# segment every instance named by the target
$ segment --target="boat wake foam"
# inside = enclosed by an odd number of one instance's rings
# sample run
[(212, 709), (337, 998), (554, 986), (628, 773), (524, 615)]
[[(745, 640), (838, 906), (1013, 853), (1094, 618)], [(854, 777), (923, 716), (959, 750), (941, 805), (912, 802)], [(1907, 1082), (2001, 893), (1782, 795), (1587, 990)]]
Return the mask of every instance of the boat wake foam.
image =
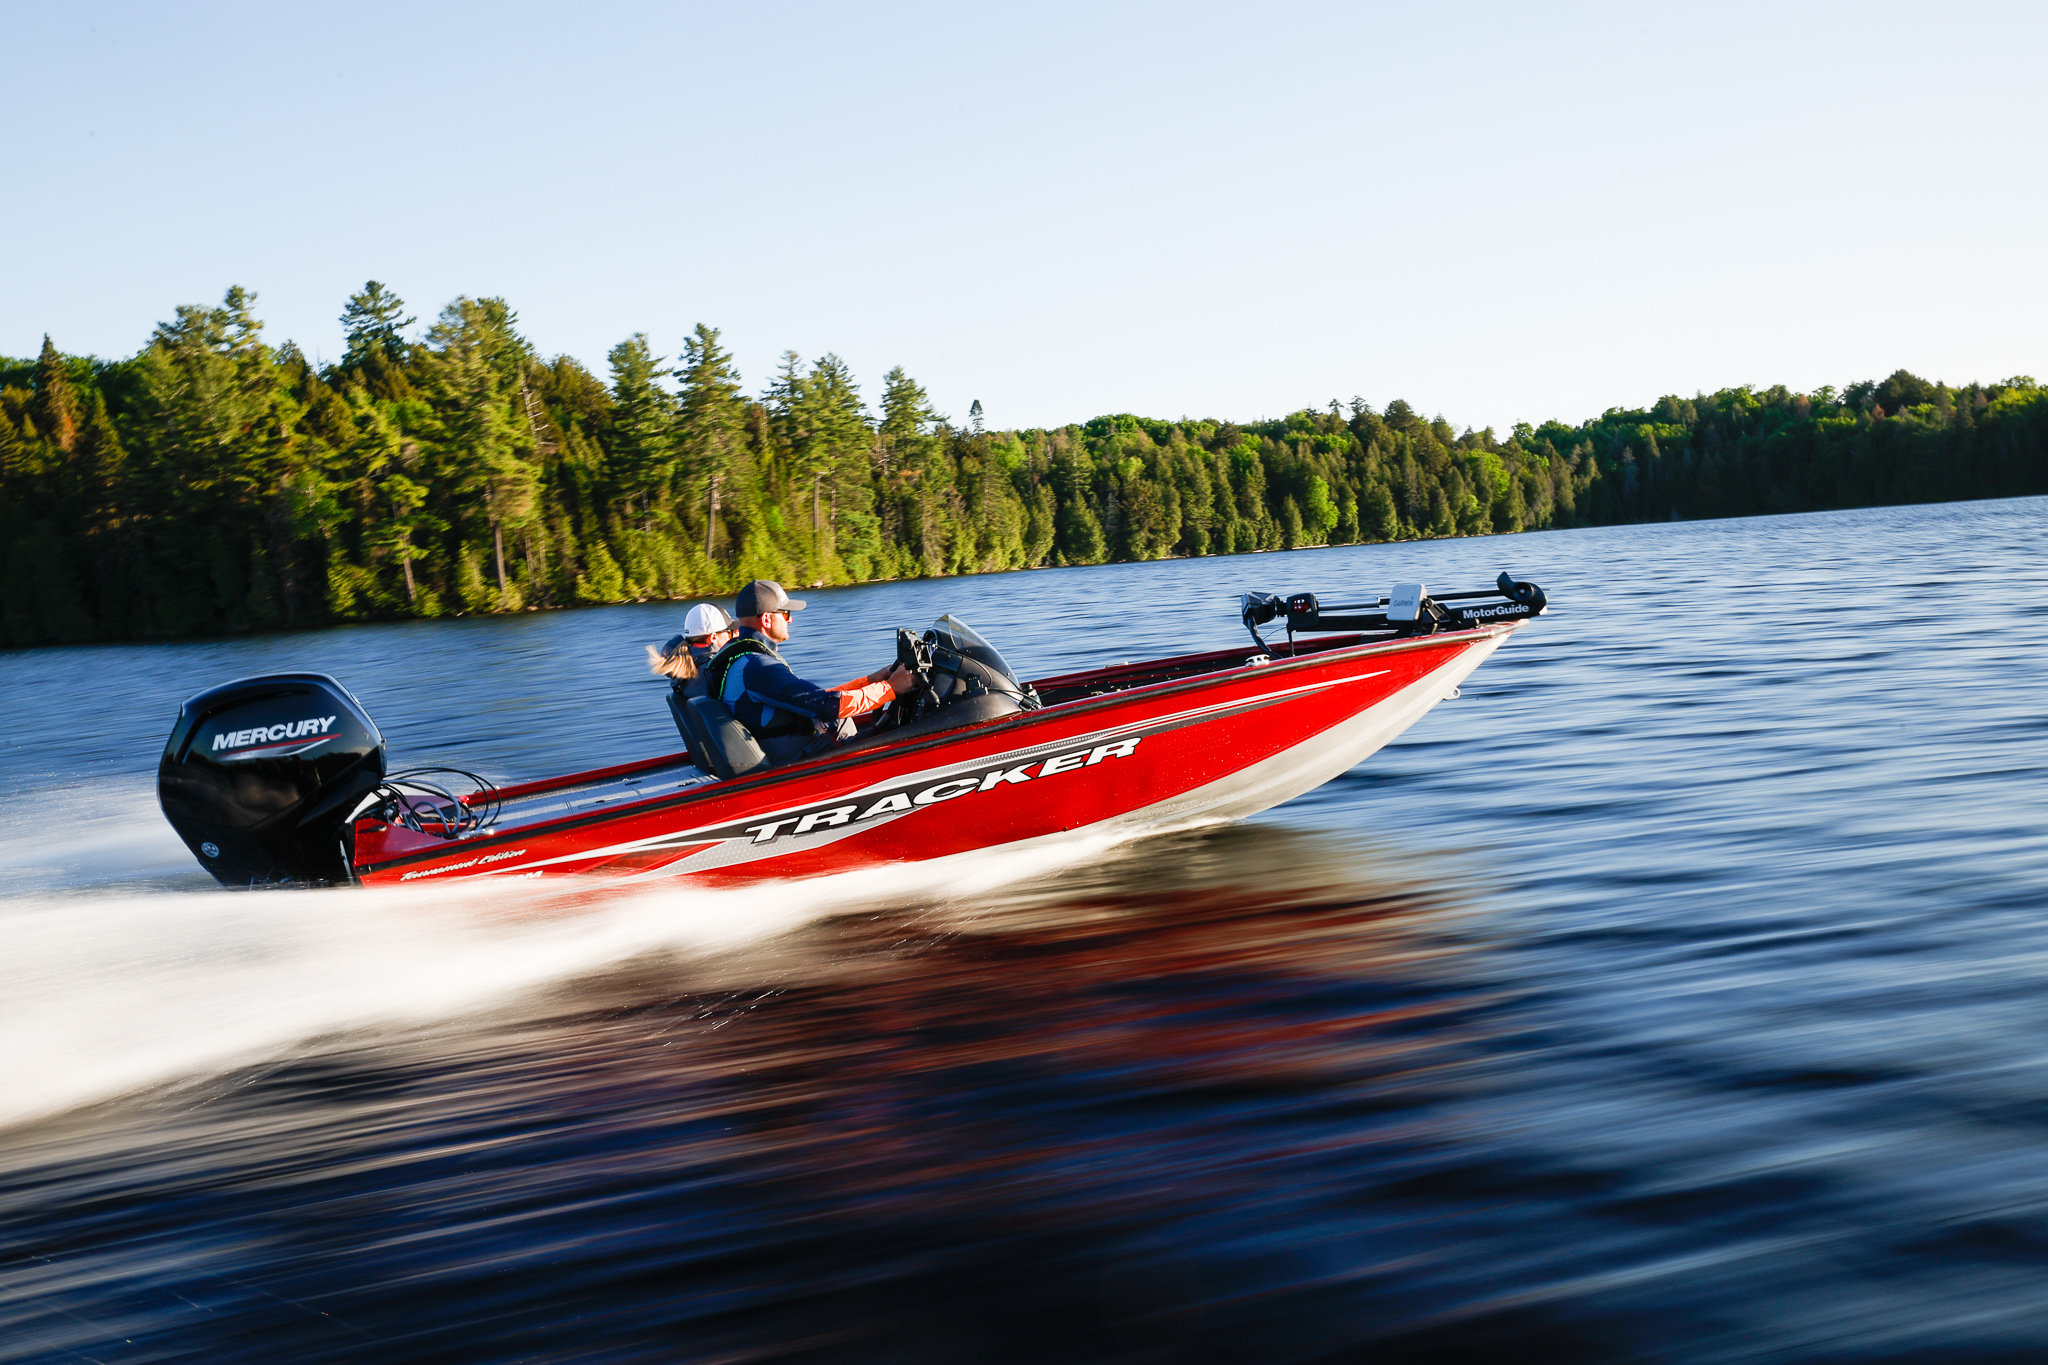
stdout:
[(99, 894), (117, 888), (217, 888), (160, 813), (154, 793), (146, 788), (68, 786), (7, 794), (12, 808), (33, 812), (33, 817), (0, 832), (0, 897), (0, 925), (16, 906), (16, 897), (66, 893)]
[(588, 884), (507, 881), (379, 890), (80, 894), (76, 891), (12, 898), (0, 926), (0, 1127), (287, 1056), (325, 1037), (517, 1008), (553, 986), (650, 954), (698, 956), (740, 952), (828, 915), (928, 900), (951, 901), (1098, 857), (1122, 840), (1101, 835), (804, 880), (717, 890), (670, 881)]

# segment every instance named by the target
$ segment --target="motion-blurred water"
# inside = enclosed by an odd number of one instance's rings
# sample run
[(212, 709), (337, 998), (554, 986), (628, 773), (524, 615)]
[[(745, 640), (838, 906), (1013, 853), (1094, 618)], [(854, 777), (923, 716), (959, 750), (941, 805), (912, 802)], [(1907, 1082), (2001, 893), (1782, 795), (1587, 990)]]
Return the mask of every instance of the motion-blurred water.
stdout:
[(381, 722), (399, 764), (446, 761), (517, 779), (676, 748), (638, 647), (677, 628), (675, 604), (207, 642), (0, 654), (0, 1361), (293, 1361), (2034, 1360), (2048, 1357), (2048, 603), (2041, 591), (2047, 501), (2027, 500), (1332, 550), (814, 592), (791, 655), (806, 674), (835, 682), (885, 658), (888, 627), (958, 611), (1031, 675), (1236, 641), (1235, 591), (1486, 585), (1502, 567), (1545, 584), (1555, 604), (1397, 746), (1319, 792), (1234, 829), (741, 891), (518, 889), (232, 894), (213, 889), (154, 811), (153, 762), (181, 698), (227, 677), (307, 667), (340, 675)]

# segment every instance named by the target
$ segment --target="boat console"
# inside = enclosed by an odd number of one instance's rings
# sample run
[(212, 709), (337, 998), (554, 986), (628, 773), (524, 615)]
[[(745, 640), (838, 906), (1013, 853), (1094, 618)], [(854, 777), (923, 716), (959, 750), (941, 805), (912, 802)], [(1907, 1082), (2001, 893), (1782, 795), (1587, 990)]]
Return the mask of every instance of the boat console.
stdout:
[(946, 613), (920, 635), (897, 629), (897, 663), (913, 675), (912, 691), (887, 707), (876, 723), (854, 739), (835, 747), (835, 752), (878, 746), (1040, 709), (1042, 701), (1030, 685), (1021, 681), (993, 645), (959, 618)]

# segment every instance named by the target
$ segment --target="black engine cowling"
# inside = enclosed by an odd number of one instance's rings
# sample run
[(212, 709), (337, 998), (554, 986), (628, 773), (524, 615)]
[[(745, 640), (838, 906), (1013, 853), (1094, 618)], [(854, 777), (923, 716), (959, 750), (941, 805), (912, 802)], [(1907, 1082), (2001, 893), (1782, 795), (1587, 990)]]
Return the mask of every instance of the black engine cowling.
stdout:
[(225, 886), (346, 882), (350, 874), (341, 840), (351, 811), (382, 781), (385, 771), (383, 740), (374, 722), (341, 683), (321, 674), (285, 674), (239, 680), (196, 695), (183, 705), (159, 765), (159, 798), (165, 816), (204, 866)]

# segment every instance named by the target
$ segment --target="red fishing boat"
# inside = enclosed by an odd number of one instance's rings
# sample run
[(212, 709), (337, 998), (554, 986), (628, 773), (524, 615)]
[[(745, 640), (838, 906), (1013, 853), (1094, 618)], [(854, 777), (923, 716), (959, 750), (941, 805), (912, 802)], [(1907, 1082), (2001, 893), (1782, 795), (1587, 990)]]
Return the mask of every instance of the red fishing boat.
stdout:
[(501, 786), (449, 768), (388, 773), (377, 726), (343, 685), (322, 674), (279, 674), (229, 683), (186, 701), (160, 763), (159, 794), (166, 817), (208, 870), (225, 885), (436, 884), (479, 878), (685, 878), (725, 882), (808, 876), (1053, 839), (1080, 830), (1132, 833), (1242, 818), (1294, 798), (1351, 768), (1414, 724), (1546, 603), (1542, 589), (1501, 574), (1496, 590), (1434, 595), (1411, 583), (1352, 607), (1323, 604), (1314, 594), (1246, 594), (1239, 605), (1254, 647), (1189, 654), (1021, 682), (989, 641), (949, 615), (921, 634), (898, 630), (898, 661), (917, 675), (915, 687), (862, 736), (815, 756), (771, 767), (750, 735), (714, 700), (670, 701), (686, 751), (547, 780)]

